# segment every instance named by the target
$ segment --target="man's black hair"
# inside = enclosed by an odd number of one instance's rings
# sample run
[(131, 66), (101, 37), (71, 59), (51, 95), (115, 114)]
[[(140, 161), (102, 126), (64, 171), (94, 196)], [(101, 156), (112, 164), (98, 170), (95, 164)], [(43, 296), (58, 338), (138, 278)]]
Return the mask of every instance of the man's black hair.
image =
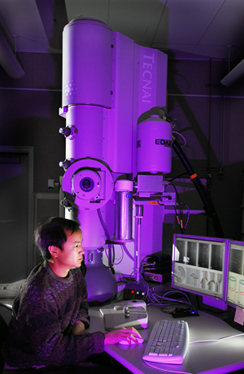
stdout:
[(80, 230), (79, 223), (75, 221), (67, 219), (60, 217), (51, 217), (44, 220), (39, 223), (36, 228), (34, 234), (35, 238), (35, 242), (41, 252), (43, 259), (47, 260), (51, 258), (51, 256), (48, 247), (52, 245), (57, 247), (62, 250), (63, 244), (67, 241), (67, 237), (66, 233), (67, 231), (72, 234)]

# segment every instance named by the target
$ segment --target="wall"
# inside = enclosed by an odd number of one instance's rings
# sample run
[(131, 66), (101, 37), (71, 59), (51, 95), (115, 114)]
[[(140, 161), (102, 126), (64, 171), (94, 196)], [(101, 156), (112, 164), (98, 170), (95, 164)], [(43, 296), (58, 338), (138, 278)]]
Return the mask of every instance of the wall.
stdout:
[[(226, 62), (204, 60), (170, 59), (168, 74), (168, 114), (176, 118), (174, 130), (179, 132), (186, 138), (186, 145), (184, 151), (198, 175), (202, 178), (206, 178), (209, 192), (220, 220), (225, 236), (236, 240), (241, 240), (241, 224), (242, 184), (244, 160), (243, 142), (244, 142), (243, 122), (244, 108), (243, 104), (244, 94), (244, 78), (229, 88), (221, 86), (220, 81), (226, 73)], [(185, 171), (179, 159), (173, 158), (172, 177)], [(212, 223), (208, 221), (206, 234), (215, 236)], [(177, 139), (183, 144), (182, 139), (176, 135)]]
[(64, 160), (64, 137), (58, 133), (59, 128), (65, 126), (65, 122), (58, 114), (58, 110), (61, 105), (61, 96), (62, 56), (58, 54), (20, 53), (19, 56), (24, 68), (25, 74), (23, 78), (17, 79), (10, 78), (0, 66), (0, 117), (1, 121), (0, 128), (0, 145), (15, 146), (34, 146), (34, 192), (47, 192), (48, 179), (54, 179), (58, 180), (59, 176), (63, 174), (63, 169), (59, 167), (59, 161)]

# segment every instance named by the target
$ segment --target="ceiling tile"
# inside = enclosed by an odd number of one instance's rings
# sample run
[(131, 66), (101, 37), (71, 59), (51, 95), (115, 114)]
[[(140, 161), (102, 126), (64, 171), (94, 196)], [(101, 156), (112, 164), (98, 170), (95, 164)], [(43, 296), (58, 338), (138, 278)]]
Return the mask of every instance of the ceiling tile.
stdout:
[(15, 39), (16, 46), (16, 50), (21, 51), (29, 51), (29, 50), (37, 52), (40, 51), (47, 51), (49, 47), (48, 41), (46, 35), (35, 1), (31, 0), (20, 1), (10, 0), (1, 0), (0, 5), (0, 10), (1, 18), (11, 34), (12, 40)]
[(160, 18), (161, 14), (165, 7), (157, 0), (116, 0), (110, 2), (109, 25), (113, 31), (117, 31), (129, 37), (139, 44), (151, 43), (154, 37)]
[[(243, 20), (244, 10), (244, 0), (45, 0), (42, 4), (41, 0), (0, 0), (0, 20), (4, 25), (5, 31), (10, 37), (17, 51), (44, 52), (54, 52), (54, 48), (60, 48), (62, 39), (62, 28), (65, 18), (69, 21), (80, 15), (98, 18), (105, 22), (113, 31), (117, 31), (134, 40), (137, 44), (171, 51), (177, 51), (214, 58), (227, 59), (230, 55), (234, 59), (237, 54), (244, 50), (244, 24)], [(36, 2), (41, 6), (40, 14)], [(50, 22), (57, 22), (53, 26)], [(51, 51), (49, 46), (54, 47)]]

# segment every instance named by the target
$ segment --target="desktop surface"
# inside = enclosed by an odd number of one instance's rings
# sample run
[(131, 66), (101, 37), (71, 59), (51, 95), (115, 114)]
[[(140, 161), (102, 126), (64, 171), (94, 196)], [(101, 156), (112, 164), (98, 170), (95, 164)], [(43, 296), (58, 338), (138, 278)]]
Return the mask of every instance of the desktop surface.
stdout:
[[(143, 344), (125, 346), (117, 344), (105, 346), (105, 351), (134, 374), (157, 374), (161, 371), (166, 374), (172, 373), (187, 374), (221, 374), (234, 372), (242, 368), (244, 373), (244, 336), (241, 336), (221, 342), (209, 342), (190, 344), (185, 358), (182, 365), (148, 364), (141, 359), (145, 349), (145, 345), (155, 322), (161, 319), (175, 319), (169, 314), (163, 313), (160, 306), (147, 306), (148, 318), (148, 325), (147, 329), (139, 329), (140, 333), (145, 341)], [(238, 335), (242, 333), (231, 326), (223, 320), (213, 315), (207, 313), (200, 310), (198, 316), (183, 317), (189, 325), (190, 337), (190, 342), (198, 340), (214, 340), (229, 336)], [(103, 317), (99, 311), (100, 307), (90, 307), (89, 312), (91, 319), (90, 332), (101, 331), (105, 332)], [(3, 305), (6, 303), (10, 305), (13, 300), (1, 300)]]
[[(213, 374), (227, 373), (244, 368), (244, 336), (242, 336), (220, 342), (209, 342), (190, 344), (185, 358), (183, 364), (179, 365), (166, 364), (156, 364), (152, 363), (148, 364), (142, 360), (146, 342), (156, 321), (163, 319), (174, 319), (171, 315), (162, 312), (159, 306), (147, 306), (148, 316), (148, 328), (139, 330), (145, 343), (136, 345), (124, 346), (118, 344), (105, 346), (105, 351), (118, 361), (133, 373), (138, 374), (158, 374), (161, 370), (166, 373), (187, 373), (198, 374), (209, 373)], [(183, 317), (188, 322), (190, 333), (190, 342), (198, 340), (214, 340), (242, 333), (231, 327), (225, 322), (219, 318), (202, 311), (199, 311), (200, 316)], [(105, 331), (104, 327), (104, 323), (98, 307), (90, 307), (91, 324), (90, 331)]]

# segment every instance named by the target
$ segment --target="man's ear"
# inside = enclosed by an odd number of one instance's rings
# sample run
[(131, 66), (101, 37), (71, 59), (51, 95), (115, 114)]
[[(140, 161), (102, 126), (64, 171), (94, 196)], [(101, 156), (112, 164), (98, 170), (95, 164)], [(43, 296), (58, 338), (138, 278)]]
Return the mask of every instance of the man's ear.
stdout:
[(49, 252), (52, 257), (57, 257), (58, 251), (59, 248), (55, 246), (52, 245), (48, 246), (48, 248)]

